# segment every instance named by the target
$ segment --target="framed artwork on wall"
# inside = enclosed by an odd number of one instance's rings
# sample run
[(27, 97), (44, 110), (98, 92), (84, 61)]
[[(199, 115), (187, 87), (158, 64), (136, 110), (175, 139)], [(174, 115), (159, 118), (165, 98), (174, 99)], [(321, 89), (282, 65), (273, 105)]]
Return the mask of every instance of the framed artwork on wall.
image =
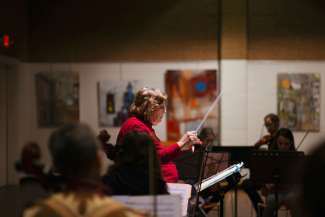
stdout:
[(277, 78), (278, 82), (278, 93), (277, 95), (278, 101), (277, 105), (281, 126), (289, 128), (294, 131), (320, 131), (320, 73), (280, 73)]
[[(169, 141), (175, 141), (181, 137), (186, 131), (195, 130), (214, 101), (219, 93), (219, 78), (217, 70), (211, 69), (213, 70), (168, 70), (165, 75), (165, 82), (166, 92), (168, 96), (167, 117), (167, 137)], [(219, 117), (220, 107), (220, 103), (212, 110), (202, 128), (211, 128), (216, 136), (218, 142), (220, 122)]]
[(119, 127), (128, 117), (128, 110), (130, 105), (133, 101), (136, 93), (141, 87), (141, 82), (136, 80), (124, 81), (119, 81), (107, 80), (98, 82), (98, 93), (99, 123), (99, 127)]
[(57, 127), (63, 124), (71, 122), (75, 122), (79, 121), (79, 74), (76, 72), (40, 72), (35, 75), (36, 92), (37, 118), (39, 128), (40, 127)]

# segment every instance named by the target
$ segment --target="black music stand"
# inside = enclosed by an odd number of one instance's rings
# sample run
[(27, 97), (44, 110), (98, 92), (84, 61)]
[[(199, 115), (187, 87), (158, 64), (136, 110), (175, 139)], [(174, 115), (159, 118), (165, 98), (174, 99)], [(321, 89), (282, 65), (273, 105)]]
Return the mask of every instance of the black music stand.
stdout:
[[(250, 167), (250, 162), (251, 152), (257, 149), (253, 146), (213, 146), (210, 150), (210, 152), (215, 153), (223, 153), (227, 155), (229, 158), (228, 165), (235, 164), (240, 162), (244, 162), (245, 167), (248, 168)], [(234, 212), (234, 216), (237, 217), (237, 206), (238, 202), (237, 195), (237, 188), (238, 187), (234, 186), (234, 194), (235, 192), (234, 201), (234, 208), (235, 206)], [(223, 213), (222, 212), (221, 217), (222, 217)], [(222, 209), (222, 204), (221, 207)]]
[(213, 153), (219, 153), (217, 152), (227, 153), (230, 155), (229, 164), (229, 165), (238, 163), (243, 162), (245, 166), (245, 167), (249, 167), (250, 161), (251, 152), (255, 150), (256, 150), (256, 148), (252, 146), (213, 146), (209, 151)]
[[(251, 180), (255, 185), (259, 185), (267, 183), (273, 183), (275, 187), (275, 195), (276, 211), (278, 208), (278, 190), (280, 185), (284, 185), (301, 184), (301, 174), (298, 168), (302, 168), (301, 166), (304, 160), (304, 152), (288, 151), (256, 151), (251, 152), (250, 167)], [(277, 217), (277, 211), (275, 216)]]
[(199, 151), (195, 151), (194, 153), (191, 151), (184, 151), (181, 156), (177, 157), (174, 161), (178, 170), (180, 179), (186, 182), (186, 183), (193, 184), (198, 180), (200, 170), (200, 166), (202, 161), (203, 153)]

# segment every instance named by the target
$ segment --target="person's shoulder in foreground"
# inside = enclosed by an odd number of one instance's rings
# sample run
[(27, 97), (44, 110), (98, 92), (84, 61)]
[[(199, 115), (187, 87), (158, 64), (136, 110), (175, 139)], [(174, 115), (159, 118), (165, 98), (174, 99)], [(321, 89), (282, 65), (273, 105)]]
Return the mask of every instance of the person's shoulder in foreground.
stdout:
[(24, 211), (23, 217), (77, 217), (81, 216), (102, 217), (145, 217), (149, 215), (133, 209), (126, 206), (121, 203), (114, 200), (109, 197), (97, 195), (93, 195), (92, 197), (83, 198), (72, 193), (68, 194), (64, 193), (59, 193), (53, 195), (45, 200), (38, 203), (34, 206)]

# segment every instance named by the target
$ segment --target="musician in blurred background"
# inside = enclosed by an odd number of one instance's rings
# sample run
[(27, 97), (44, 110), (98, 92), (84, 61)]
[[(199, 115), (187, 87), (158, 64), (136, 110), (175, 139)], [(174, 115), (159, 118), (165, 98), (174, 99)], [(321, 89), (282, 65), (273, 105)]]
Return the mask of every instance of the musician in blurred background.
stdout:
[[(260, 147), (263, 145), (268, 145), (268, 150), (281, 151), (295, 151), (295, 146), (294, 137), (290, 129), (286, 128), (279, 128), (279, 119), (277, 115), (273, 114), (267, 114), (264, 119), (264, 124), (267, 129), (269, 134), (262, 137), (255, 145), (255, 147)], [(256, 191), (261, 188), (262, 195), (265, 196), (266, 200), (265, 208), (263, 212), (263, 216), (272, 216), (272, 215), (276, 209), (276, 204), (274, 192), (274, 184), (267, 184), (263, 186), (256, 186), (249, 180), (244, 180), (241, 185), (241, 187), (248, 195), (257, 213), (261, 213), (262, 206), (263, 202), (261, 195)], [(290, 193), (290, 189), (282, 186), (282, 189), (279, 189), (279, 203), (285, 204), (287, 201), (288, 206), (292, 205), (288, 201), (292, 195)]]
[(22, 202), (23, 208), (29, 207), (36, 201), (47, 196), (49, 188), (50, 187), (48, 181), (47, 175), (43, 163), (41, 163), (42, 154), (41, 149), (39, 144), (35, 142), (29, 142), (24, 145), (22, 150), (20, 159), (15, 164), (17, 172), (19, 172), (20, 177), (19, 182), (20, 190), (21, 196), (20, 194), (20, 199)]
[(276, 114), (270, 113), (264, 117), (264, 125), (267, 130), (268, 134), (267, 134), (263, 136), (255, 143), (255, 147), (258, 148), (259, 148), (264, 145), (267, 145), (269, 151), (275, 148), (271, 146), (274, 144), (275, 144), (274, 141), (275, 135), (279, 128), (280, 122), (279, 118)]
[[(262, 189), (262, 193), (266, 198), (266, 205), (263, 213), (263, 217), (271, 217), (275, 216), (275, 212), (277, 212), (277, 208), (283, 205), (287, 207), (291, 212), (291, 216), (297, 216), (294, 214), (297, 207), (295, 206), (294, 201), (297, 197), (297, 193), (292, 189), (296, 186), (287, 184), (285, 185), (275, 186), (275, 183), (265, 184), (265, 185)], [(295, 147), (295, 143), (293, 134), (290, 129), (286, 128), (280, 128), (276, 133), (274, 137), (274, 144), (272, 144), (272, 149), (280, 151), (296, 151)], [(278, 196), (278, 201), (276, 201), (275, 196), (276, 192)], [(285, 166), (287, 165), (282, 165)], [(289, 175), (289, 170), (288, 173)]]
[(106, 167), (103, 161), (101, 151), (102, 151), (94, 134), (90, 127), (85, 124), (66, 124), (53, 132), (50, 137), (49, 142), (49, 148), (53, 165), (57, 170), (66, 180), (66, 187), (63, 191), (51, 195), (35, 204), (30, 208), (25, 210), (23, 216), (26, 217), (72, 216), (100, 216), (108, 216), (143, 217), (146, 216), (138, 211), (133, 210), (110, 198), (105, 196), (108, 190), (101, 182), (100, 171)]
[[(167, 186), (161, 174), (161, 171), (158, 156), (152, 140), (148, 134), (135, 132), (132, 132), (126, 135), (120, 148), (117, 152), (115, 158), (115, 164), (109, 168), (108, 173), (103, 178), (104, 184), (110, 188), (112, 195), (139, 195), (160, 194), (168, 194), (167, 190)], [(151, 177), (154, 185), (150, 188), (150, 179)], [(151, 167), (153, 174), (152, 178), (149, 163), (153, 167)]]

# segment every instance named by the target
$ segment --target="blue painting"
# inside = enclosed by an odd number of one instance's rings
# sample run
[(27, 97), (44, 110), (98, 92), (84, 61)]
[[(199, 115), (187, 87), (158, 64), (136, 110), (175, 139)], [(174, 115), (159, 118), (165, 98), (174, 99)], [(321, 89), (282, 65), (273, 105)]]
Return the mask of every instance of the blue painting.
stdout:
[(98, 82), (98, 89), (99, 111), (99, 127), (120, 127), (123, 122), (128, 118), (128, 113), (129, 107), (133, 101), (136, 93), (142, 86), (140, 86), (140, 82), (135, 80), (131, 81), (118, 81), (109, 80), (103, 81)]

